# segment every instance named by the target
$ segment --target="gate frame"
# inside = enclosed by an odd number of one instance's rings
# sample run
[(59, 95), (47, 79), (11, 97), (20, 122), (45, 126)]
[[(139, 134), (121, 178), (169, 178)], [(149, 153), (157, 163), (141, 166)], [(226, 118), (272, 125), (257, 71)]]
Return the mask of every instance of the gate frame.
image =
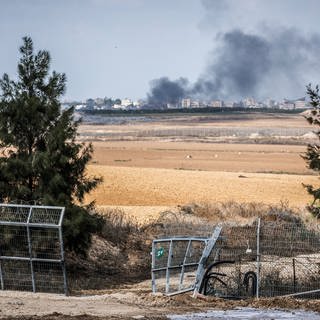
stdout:
[[(2, 255), (0, 249), (0, 279), (1, 289), (5, 291), (5, 287), (2, 266), (2, 261), (8, 260), (15, 261), (29, 261), (30, 265), (31, 276), (32, 284), (32, 290), (35, 294), (36, 290), (36, 286), (35, 277), (33, 266), (33, 262), (45, 262), (49, 263), (60, 264), (62, 270), (63, 276), (63, 287), (65, 295), (68, 295), (67, 277), (66, 273), (65, 260), (63, 238), (62, 229), (62, 225), (65, 212), (65, 207), (48, 206), (30, 205), (8, 204), (0, 204), (0, 209), (1, 207), (12, 208), (22, 208), (29, 209), (28, 217), (26, 222), (21, 222), (7, 221), (1, 220), (1, 214), (0, 217), (0, 226), (8, 226), (25, 227), (27, 232), (27, 236), (29, 257), (15, 256), (6, 256)], [(33, 227), (48, 229), (58, 229), (59, 236), (60, 252), (60, 259), (32, 258), (32, 241), (29, 229)], [(31, 217), (32, 215), (33, 209), (52, 209), (61, 210), (59, 220), (57, 224), (53, 223), (34, 223), (30, 222)]]
[[(162, 271), (166, 271), (166, 281), (165, 294), (168, 296), (176, 295), (185, 292), (194, 291), (193, 296), (195, 297), (199, 292), (205, 270), (205, 265), (218, 239), (219, 239), (222, 228), (223, 226), (219, 225), (214, 228), (211, 238), (195, 237), (177, 237), (157, 239), (153, 240), (152, 245), (152, 264), (151, 268), (152, 284), (152, 292), (155, 293), (157, 292), (156, 284), (156, 280), (155, 273)], [(183, 262), (179, 265), (172, 266), (171, 263), (172, 248), (175, 241), (179, 241), (188, 242), (188, 244), (184, 256)], [(167, 261), (167, 266), (158, 268), (155, 267), (156, 263), (156, 243), (168, 242), (170, 243)], [(192, 242), (204, 242), (204, 247), (201, 256), (198, 262), (190, 263), (186, 264), (186, 259), (189, 252), (190, 248)], [(182, 289), (185, 267), (189, 266), (197, 266), (197, 270), (195, 272), (195, 280), (193, 285), (188, 288)], [(179, 284), (179, 290), (174, 292), (170, 293), (170, 269), (181, 269)]]

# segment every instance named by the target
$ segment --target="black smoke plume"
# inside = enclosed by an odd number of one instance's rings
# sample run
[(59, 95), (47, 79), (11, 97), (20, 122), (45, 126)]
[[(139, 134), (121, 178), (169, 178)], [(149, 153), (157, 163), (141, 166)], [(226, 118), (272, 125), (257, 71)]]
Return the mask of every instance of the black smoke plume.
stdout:
[(273, 97), (280, 98), (304, 95), (305, 85), (314, 79), (319, 79), (320, 69), (320, 61), (319, 57), (320, 47), (320, 36), (316, 34), (307, 36), (294, 29), (266, 29), (263, 35), (246, 33), (240, 30), (232, 30), (216, 37), (217, 44), (211, 54), (211, 61), (195, 83), (190, 85), (184, 77), (172, 82), (166, 77), (151, 81), (151, 91), (148, 97), (150, 102), (161, 104), (178, 102), (183, 97), (193, 97), (207, 100), (212, 99), (240, 99), (250, 95), (259, 98)]
[(154, 105), (161, 106), (169, 104), (175, 104), (179, 102), (182, 98), (186, 96), (187, 90), (188, 80), (184, 78), (179, 78), (178, 80), (172, 81), (168, 77), (163, 77), (158, 79), (152, 80), (150, 84), (151, 90), (148, 96), (148, 102)]

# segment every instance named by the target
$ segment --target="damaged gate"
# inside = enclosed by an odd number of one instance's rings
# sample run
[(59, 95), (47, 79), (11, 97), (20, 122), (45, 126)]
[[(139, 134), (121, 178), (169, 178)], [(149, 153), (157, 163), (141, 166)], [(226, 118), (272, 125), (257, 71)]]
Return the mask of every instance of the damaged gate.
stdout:
[(222, 228), (220, 225), (215, 228), (211, 238), (189, 237), (179, 237), (159, 239), (153, 240), (152, 247), (152, 287), (153, 293), (162, 292), (168, 295), (173, 295), (190, 291), (199, 292), (207, 261), (220, 235)]

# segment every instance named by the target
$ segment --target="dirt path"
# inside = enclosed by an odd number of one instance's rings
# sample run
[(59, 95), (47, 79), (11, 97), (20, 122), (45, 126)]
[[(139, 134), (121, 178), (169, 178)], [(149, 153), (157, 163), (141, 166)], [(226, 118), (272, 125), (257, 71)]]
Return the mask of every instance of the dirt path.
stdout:
[(72, 316), (79, 316), (74, 319), (166, 319), (165, 315), (172, 314), (184, 314), (192, 312), (197, 312), (216, 309), (219, 310), (228, 310), (240, 307), (249, 307), (269, 309), (269, 308), (286, 309), (297, 309), (310, 310), (320, 312), (320, 305), (318, 300), (297, 300), (286, 298), (277, 298), (254, 300), (248, 300), (232, 301), (215, 298), (197, 299), (192, 298), (190, 294), (184, 294), (179, 296), (169, 297), (151, 294), (147, 288), (150, 284), (148, 281), (143, 283), (117, 290), (103, 292), (99, 295), (86, 295), (78, 297), (67, 297), (60, 295), (6, 291), (0, 291), (0, 319), (68, 319)]

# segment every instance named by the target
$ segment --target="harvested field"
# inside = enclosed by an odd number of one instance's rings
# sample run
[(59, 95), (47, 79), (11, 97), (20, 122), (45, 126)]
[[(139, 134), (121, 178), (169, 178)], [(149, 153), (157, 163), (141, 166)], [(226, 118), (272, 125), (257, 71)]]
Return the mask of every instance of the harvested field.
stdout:
[(106, 141), (104, 142), (94, 142), (94, 152), (93, 163), (101, 165), (124, 167), (159, 168), (189, 170), (248, 172), (281, 173), (288, 173), (311, 174), (312, 172), (307, 169), (304, 161), (301, 156), (306, 150), (306, 146), (286, 145), (237, 144), (217, 143), (175, 142), (163, 141)]
[(104, 182), (85, 199), (89, 201), (96, 199), (97, 205), (128, 206), (174, 206), (194, 202), (213, 202), (233, 200), (239, 202), (254, 202), (277, 203), (287, 200), (291, 206), (305, 206), (311, 199), (301, 184), (317, 184), (319, 179), (315, 176), (305, 175), (271, 174), (226, 172), (176, 170), (170, 169), (136, 168), (92, 165), (88, 167), (90, 174), (103, 176)]

